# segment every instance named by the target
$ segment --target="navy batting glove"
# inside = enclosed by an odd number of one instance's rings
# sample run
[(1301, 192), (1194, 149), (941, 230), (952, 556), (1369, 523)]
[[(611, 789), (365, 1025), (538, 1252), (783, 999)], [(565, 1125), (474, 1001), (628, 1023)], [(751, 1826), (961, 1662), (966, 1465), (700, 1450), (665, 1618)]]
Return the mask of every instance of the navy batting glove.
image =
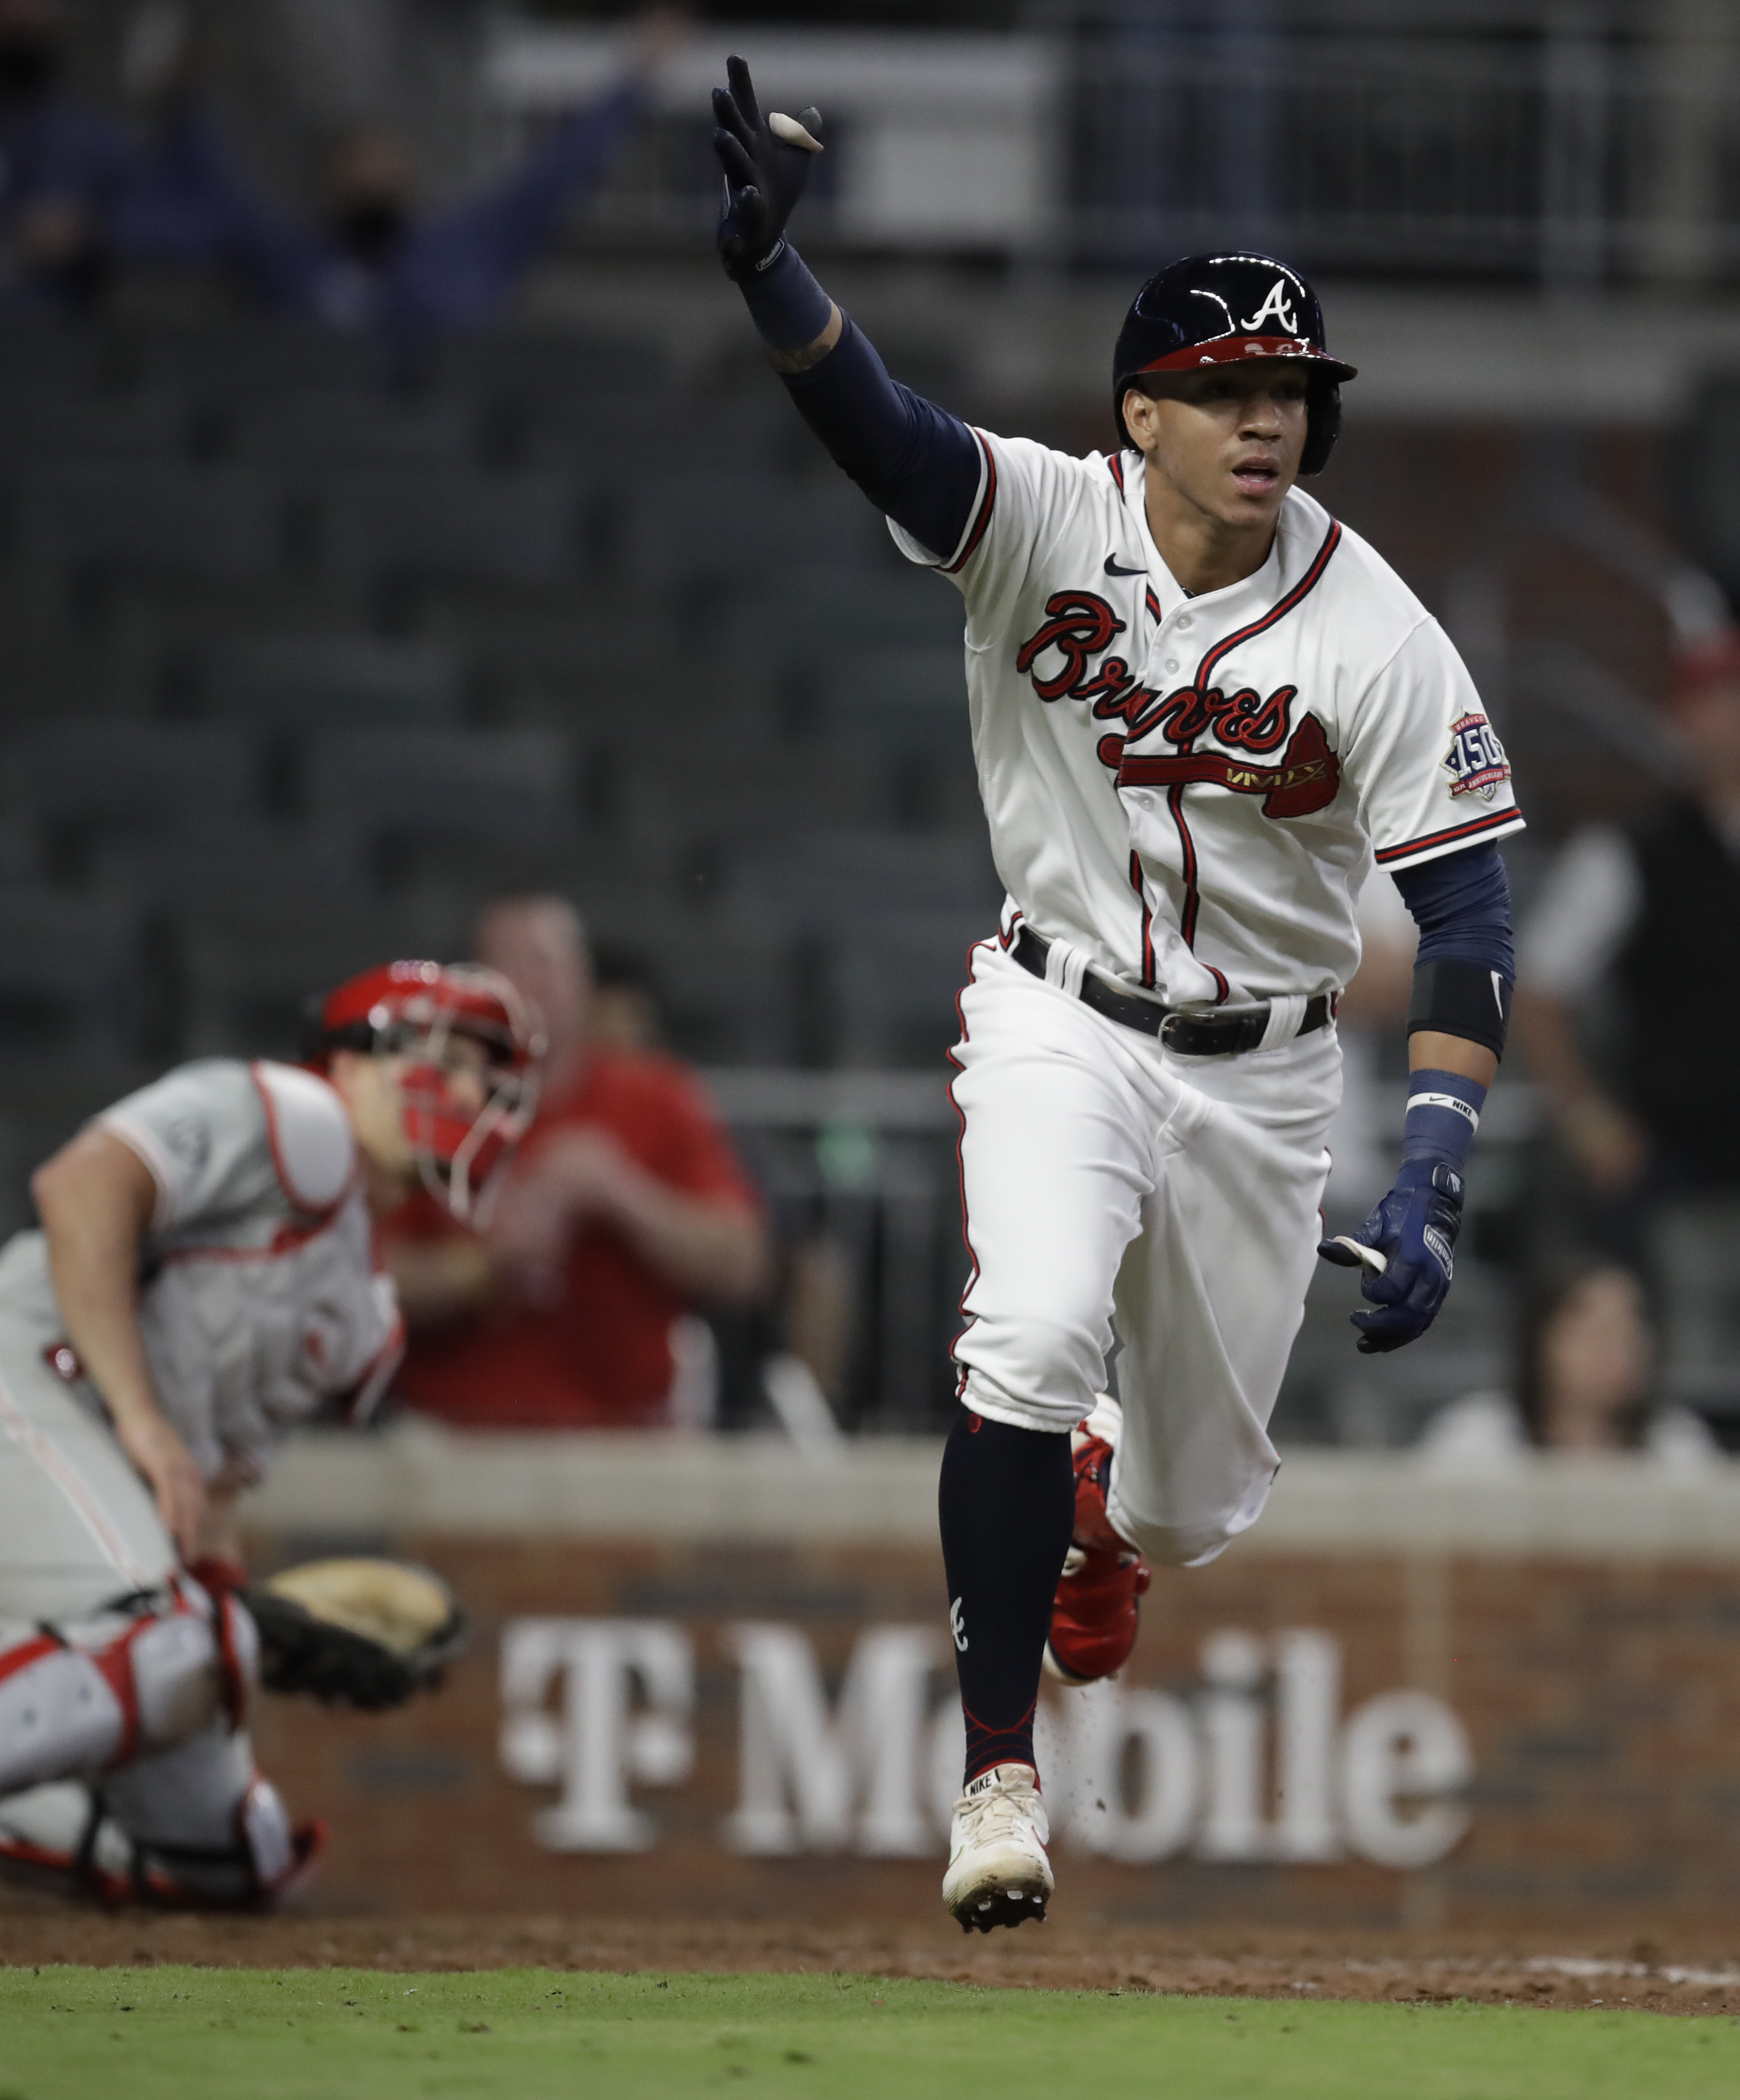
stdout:
[(1401, 1166), (1394, 1188), (1355, 1234), (1319, 1242), (1319, 1255), (1337, 1265), (1364, 1268), (1361, 1295), (1378, 1310), (1353, 1315), (1361, 1353), (1385, 1352), (1416, 1340), (1429, 1329), (1450, 1288), (1464, 1201), (1463, 1169), (1486, 1098), (1487, 1087), (1467, 1076), (1434, 1067), (1412, 1072)]
[(1355, 1313), (1352, 1324), (1363, 1330), (1357, 1348), (1361, 1353), (1387, 1352), (1419, 1339), (1429, 1327), (1448, 1291), (1453, 1274), (1454, 1248), (1462, 1220), (1464, 1185), (1461, 1176), (1443, 1162), (1419, 1160), (1403, 1162), (1395, 1185), (1350, 1239), (1384, 1255), (1386, 1265), (1381, 1273), (1374, 1272), (1343, 1239), (1321, 1241), (1319, 1255), (1337, 1265), (1365, 1268), (1361, 1295), (1378, 1310)]
[(813, 107), (803, 110), (795, 120), (777, 112), (761, 116), (747, 64), (740, 57), (727, 59), (728, 88), (714, 90), (711, 100), (717, 125), (712, 142), (725, 174), (725, 204), (717, 227), (717, 245), (727, 272), (734, 280), (768, 267), (781, 251), (786, 225), (803, 192), (813, 156), (823, 150), (817, 138), (822, 120)]

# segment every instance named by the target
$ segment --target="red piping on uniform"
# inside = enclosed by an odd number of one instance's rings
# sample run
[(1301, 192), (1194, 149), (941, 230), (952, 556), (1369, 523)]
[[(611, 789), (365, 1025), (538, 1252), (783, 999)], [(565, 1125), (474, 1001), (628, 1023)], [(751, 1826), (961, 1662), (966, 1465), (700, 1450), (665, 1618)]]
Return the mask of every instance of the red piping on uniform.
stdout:
[(319, 1204), (303, 1197), (291, 1180), (280, 1141), (276, 1105), (260, 1074), (258, 1060), (249, 1065), (249, 1074), (262, 1101), (274, 1169), (283, 1191), (294, 1209), (306, 1215), (324, 1219), (336, 1213), (341, 1207), (357, 1176), (355, 1162), (342, 1188), (329, 1203)]
[(1183, 858), (1184, 905), (1179, 928), (1187, 946), (1193, 949), (1200, 900), (1197, 883), (1198, 862), (1194, 842), (1182, 810), (1183, 783), (1175, 784), (1168, 792), (1167, 801), (1179, 839)]
[(1213, 966), (1204, 964), (1218, 986), (1217, 997), (1214, 1002), (1217, 1005), (1225, 1002), (1230, 995), (1230, 986), (1227, 979), (1222, 973)]
[(1161, 622), (1163, 617), (1159, 601), (1152, 587), (1151, 584), (1146, 587), (1146, 602), (1147, 610), (1157, 624)]
[(1374, 860), (1378, 866), (1387, 865), (1402, 858), (1440, 845), (1446, 845), (1520, 820), (1521, 812), (1513, 806), (1430, 835), (1375, 853)]
[(1141, 917), (1142, 987), (1152, 990), (1155, 984), (1155, 966), (1152, 930), (1152, 915), (1147, 899), (1139, 854), (1132, 849), (1130, 864), (1130, 881), (1140, 906)]
[(32, 1456), (67, 1497), (112, 1564), (136, 1587), (150, 1587), (154, 1578), (138, 1560), (81, 1475), (51, 1439), (25, 1416), (0, 1381), (0, 1418), (15, 1443)]
[(1339, 542), (1342, 530), (1338, 522), (1332, 519), (1324, 540), (1309, 567), (1297, 585), (1258, 620), (1227, 637), (1213, 646), (1200, 661), (1193, 683), (1198, 692), (1205, 690), (1215, 667), (1234, 646), (1266, 630), (1284, 617), (1315, 588)]
[(1108, 465), (1121, 495), (1125, 494), (1125, 483), (1121, 452), (1108, 455)]
[[(1262, 633), (1279, 622), (1307, 595), (1320, 579), (1342, 533), (1338, 522), (1332, 519), (1320, 546), (1298, 584), (1258, 620), (1223, 638), (1204, 655), (1192, 684), (1199, 693), (1205, 690), (1215, 666), (1235, 646)], [(1185, 944), (1193, 951), (1200, 900), (1197, 881), (1197, 860), (1194, 843), (1183, 811), (1183, 783), (1178, 782), (1169, 789), (1167, 800), (1183, 853), (1184, 902), (1180, 929)], [(1120, 779), (1128, 777), (1121, 765)]]
[(975, 552), (990, 521), (997, 490), (997, 470), (994, 457), (984, 435), (975, 428), (973, 434), (979, 443), (985, 457), (986, 474), (985, 490), (977, 514), (967, 539), (958, 556), (945, 567), (943, 573), (953, 575), (959, 571)]
[[(976, 1319), (967, 1312), (965, 1300), (979, 1279), (980, 1271), (978, 1256), (971, 1242), (965, 1188), (963, 1149), (966, 1127), (964, 1113), (954, 1096), (952, 1082), (948, 1093), (959, 1123), (955, 1149), (963, 1246), (969, 1256), (970, 1272), (957, 1305), (963, 1323), (953, 1346), (958, 1348)], [(962, 1006), (965, 990), (973, 982), (972, 959), (978, 948), (991, 946), (989, 941), (974, 943), (967, 953), (967, 982), (957, 995), (954, 1004), (963, 1046), (969, 1039)], [(961, 1363), (956, 1383), (956, 1399), (963, 1400), (969, 1366)], [(953, 1049), (947, 1052), (947, 1060), (958, 1074), (964, 1070)]]

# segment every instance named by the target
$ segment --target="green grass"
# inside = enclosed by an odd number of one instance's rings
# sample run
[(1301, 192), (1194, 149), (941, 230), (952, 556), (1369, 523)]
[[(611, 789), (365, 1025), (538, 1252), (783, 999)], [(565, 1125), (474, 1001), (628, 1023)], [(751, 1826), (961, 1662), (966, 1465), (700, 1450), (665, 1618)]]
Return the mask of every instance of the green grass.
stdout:
[(0, 2100), (397, 2100), (453, 2094), (474, 2100), (655, 2100), (733, 2092), (832, 2100), (932, 2100), (981, 2093), (1000, 2100), (1138, 2100), (1146, 2095), (1236, 2100), (1729, 2100), (1740, 2089), (1740, 2023), (1727, 2018), (1667, 2018), (1630, 2012), (1311, 2004), (1015, 1991), (840, 1976), (608, 1975), (519, 1970), (452, 1974), (48, 1967), (0, 1970)]

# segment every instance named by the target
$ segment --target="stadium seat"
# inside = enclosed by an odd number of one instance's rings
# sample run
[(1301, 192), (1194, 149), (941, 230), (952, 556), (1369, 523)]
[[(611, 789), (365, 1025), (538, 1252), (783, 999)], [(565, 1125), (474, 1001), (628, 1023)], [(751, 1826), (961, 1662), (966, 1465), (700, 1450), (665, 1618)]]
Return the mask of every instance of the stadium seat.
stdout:
[(658, 343), (624, 338), (582, 337), (565, 332), (522, 330), (482, 333), (456, 337), (442, 348), (434, 371), (437, 383), (447, 390), (484, 404), (532, 407), (601, 396), (643, 396), (662, 389), (667, 382), (664, 356)]
[(0, 889), (0, 1035), (10, 1057), (69, 1065), (112, 1065), (137, 1057), (140, 1049), (141, 973), (137, 915), (129, 904), (112, 898), (77, 897), (9, 885)]
[(331, 575), (369, 579), (450, 579), (514, 585), (550, 585), (570, 580), (579, 567), (580, 508), (574, 483), (564, 476), (529, 473), (498, 475), (429, 471), (350, 475), (328, 483), (323, 492), (323, 565)]
[(817, 700), (828, 729), (848, 729), (856, 721), (897, 718), (901, 723), (922, 715), (944, 721), (967, 721), (967, 686), (960, 639), (955, 635), (947, 645), (871, 647), (854, 651), (830, 665), (815, 682)]
[(593, 941), (627, 951), (647, 967), (655, 985), (669, 1041), (680, 1054), (703, 1063), (784, 1065), (795, 1056), (789, 946), (771, 929), (715, 914), (649, 906), (646, 898), (582, 883), (573, 891)]
[(70, 848), (81, 860), (96, 844), (127, 833), (196, 835), (244, 823), (261, 805), (258, 760), (251, 739), (230, 727), (130, 720), (74, 718), (38, 726), (12, 739), (0, 757), (7, 809), (41, 829), (59, 853)]
[(0, 331), (0, 400), (38, 396), (50, 391), (77, 394), (87, 398), (100, 394), (112, 381), (117, 365), (126, 362), (115, 339), (97, 329), (67, 327), (60, 320), (9, 311)]
[(244, 474), (142, 462), (70, 465), (44, 469), (25, 481), (18, 505), (18, 540), (22, 551), (37, 560), (81, 568), (143, 575), (180, 574), (222, 580), (267, 574), (280, 564), (284, 550), (284, 510), (276, 492)]
[(755, 740), (726, 726), (712, 735), (688, 734), (662, 743), (651, 739), (623, 738), (617, 744), (618, 793), (624, 835), (652, 851), (681, 852), (702, 843), (736, 853), (826, 827), (862, 827), (885, 820), (881, 781), (839, 755)]
[(350, 975), (385, 960), (429, 955), (447, 960), (465, 952), (469, 931), (464, 923), (436, 924), (416, 908), (212, 905), (183, 919), (178, 929), (176, 962), (183, 990), (182, 1055), (298, 1057), (305, 1001)]
[(367, 634), (296, 635), (242, 639), (218, 645), (207, 652), (195, 676), (202, 712), (214, 718), (273, 730), (456, 724), (463, 712), (464, 668), (453, 652), (430, 646), (390, 642)]
[(461, 730), (423, 728), (328, 732), (310, 746), (307, 777), (309, 814), (316, 824), (389, 844), (449, 839), (559, 843), (572, 835), (575, 823), (574, 752), (568, 739), (558, 733), (526, 730)]
[(727, 893), (735, 910), (766, 917), (791, 928), (825, 932), (831, 928), (857, 928), (871, 919), (905, 913), (958, 913), (970, 915), (983, 931), (995, 924), (1002, 893), (983, 838), (916, 838), (885, 832), (841, 832), (766, 839), (747, 845), (729, 863)]
[(899, 558), (878, 551), (878, 559), (849, 561), (834, 554), (808, 568), (769, 567), (714, 598), (707, 639), (714, 652), (734, 662), (747, 658), (807, 673), (825, 684), (846, 650), (899, 648), (952, 652), (959, 666), (964, 621), (959, 596), (945, 580), (897, 562)]
[(777, 602), (807, 587), (808, 571), (830, 564), (856, 569), (874, 549), (881, 520), (850, 483), (786, 482), (769, 473), (751, 476), (687, 472), (650, 475), (622, 492), (623, 526), (620, 550), (623, 567), (637, 579), (710, 575), (774, 579), (761, 595)]
[(441, 399), (344, 391), (292, 393), (282, 397), (262, 396), (238, 409), (231, 448), (236, 460), (299, 488), (337, 473), (385, 469), (465, 470), (477, 461), (478, 438), (476, 415), (465, 404)]
[(322, 907), (365, 902), (372, 894), (372, 875), (359, 838), (277, 820), (103, 836), (92, 845), (87, 867), (92, 887), (105, 893), (126, 897), (141, 909), (176, 915), (223, 907)]
[(53, 462), (121, 463), (174, 462), (187, 452), (190, 434), (188, 419), (183, 404), (168, 395), (117, 395), (78, 391), (63, 386), (43, 386), (14, 391), (0, 386), (0, 471), (12, 473)]
[(862, 913), (848, 937), (829, 946), (825, 957), (834, 1026), (832, 1062), (852, 1067), (943, 1065), (946, 1052), (961, 1031), (955, 999), (968, 977), (970, 950), (997, 929), (995, 911), (932, 910)]
[(382, 394), (390, 376), (377, 339), (362, 333), (344, 333), (321, 326), (275, 320), (214, 325), (139, 324), (128, 332), (124, 342), (125, 359), (139, 381), (205, 405), (244, 404), (307, 391)]

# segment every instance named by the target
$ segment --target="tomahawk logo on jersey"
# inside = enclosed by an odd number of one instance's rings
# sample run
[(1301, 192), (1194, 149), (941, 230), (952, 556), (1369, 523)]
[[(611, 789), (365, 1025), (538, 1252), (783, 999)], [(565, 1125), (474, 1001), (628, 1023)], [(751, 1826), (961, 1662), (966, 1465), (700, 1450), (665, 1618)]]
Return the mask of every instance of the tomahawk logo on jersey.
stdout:
[[(1150, 535), (1137, 455), (1073, 459), (1034, 443), (981, 432), (980, 494), (960, 544), (942, 558), (891, 526), (908, 558), (950, 574), (967, 602), (969, 699), (997, 864), (1029, 923), (1090, 966), (1176, 1005), (1312, 995), (1346, 985), (1359, 961), (1355, 907), (1372, 867), (1402, 868), (1522, 827), (1501, 752), (1462, 661), (1434, 618), (1369, 545), (1297, 488), (1286, 496), (1269, 561), (1240, 583), (1192, 598), (1173, 580)], [(1052, 814), (1061, 797), (1078, 819), (1061, 836)]]

